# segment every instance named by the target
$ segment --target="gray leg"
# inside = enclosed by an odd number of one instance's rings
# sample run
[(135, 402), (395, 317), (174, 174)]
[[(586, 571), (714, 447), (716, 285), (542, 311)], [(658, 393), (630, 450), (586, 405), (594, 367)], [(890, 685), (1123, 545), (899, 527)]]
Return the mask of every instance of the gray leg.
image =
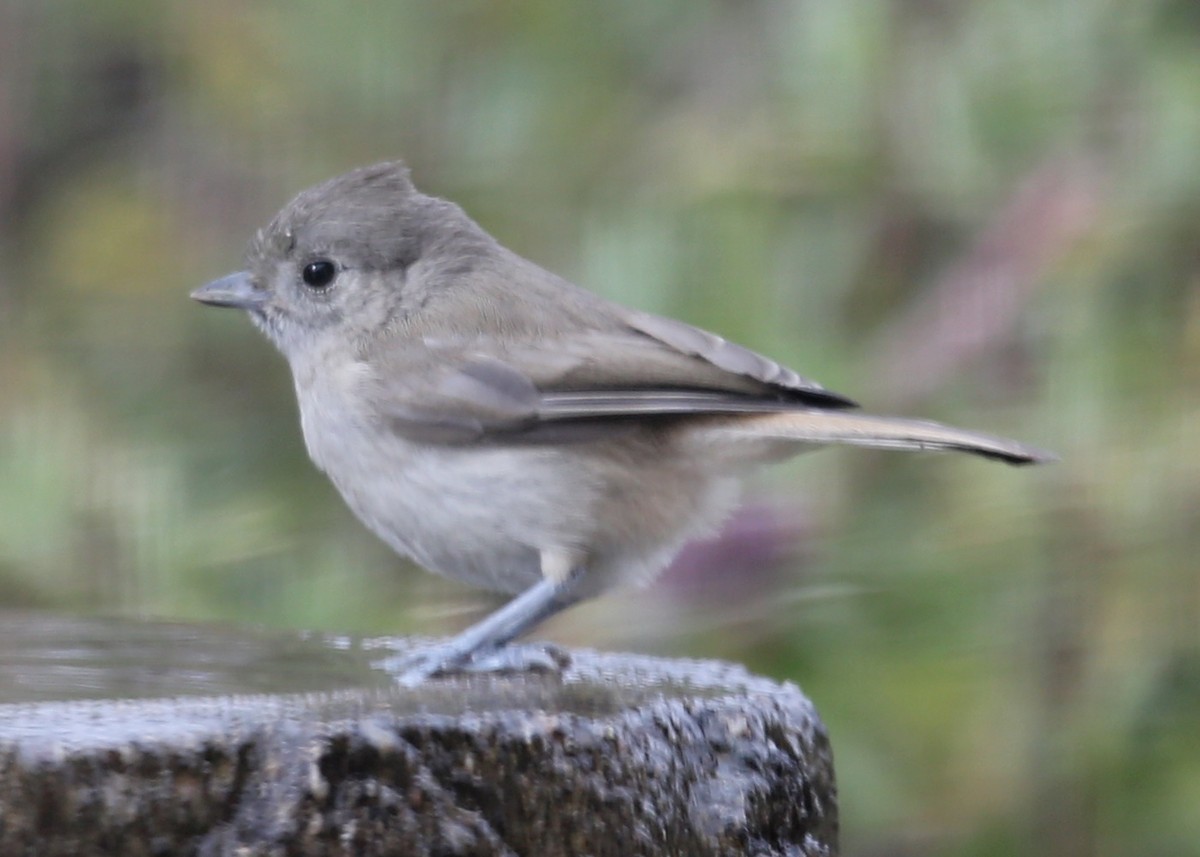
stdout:
[(400, 684), (414, 686), (439, 673), (460, 670), (491, 671), (553, 666), (557, 660), (543, 651), (532, 652), (523, 647), (508, 654), (505, 645), (576, 601), (571, 591), (582, 573), (580, 568), (563, 581), (543, 579), (477, 623), (450, 640), (418, 654), (388, 659), (379, 665), (395, 675)]

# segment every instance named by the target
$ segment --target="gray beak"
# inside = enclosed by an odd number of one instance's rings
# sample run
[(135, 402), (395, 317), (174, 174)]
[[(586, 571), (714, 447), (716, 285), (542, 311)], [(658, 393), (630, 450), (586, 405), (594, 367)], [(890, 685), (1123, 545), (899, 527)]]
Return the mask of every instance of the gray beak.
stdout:
[(208, 283), (192, 292), (190, 297), (200, 302), (213, 306), (228, 307), (252, 310), (261, 308), (268, 298), (267, 293), (255, 286), (249, 273), (243, 270), (220, 278)]

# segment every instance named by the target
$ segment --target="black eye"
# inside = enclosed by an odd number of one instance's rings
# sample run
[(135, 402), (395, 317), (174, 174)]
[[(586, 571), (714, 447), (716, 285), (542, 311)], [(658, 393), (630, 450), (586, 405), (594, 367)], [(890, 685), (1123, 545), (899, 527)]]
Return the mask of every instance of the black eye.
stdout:
[(323, 259), (307, 263), (302, 272), (302, 279), (307, 286), (314, 289), (323, 289), (330, 285), (337, 275), (337, 268), (333, 262)]

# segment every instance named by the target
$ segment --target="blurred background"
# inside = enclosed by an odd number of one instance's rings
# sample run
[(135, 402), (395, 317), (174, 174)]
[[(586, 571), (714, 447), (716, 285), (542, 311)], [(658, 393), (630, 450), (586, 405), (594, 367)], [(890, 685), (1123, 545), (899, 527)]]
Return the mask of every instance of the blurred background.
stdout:
[(493, 602), (401, 562), (362, 528), (305, 458), (286, 364), (243, 317), (190, 303), (189, 289), (238, 267), (245, 242), (297, 190), (357, 165), (403, 156), (422, 190), (455, 200), (505, 244), (564, 276), (629, 305), (680, 317), (762, 350), (875, 410), (925, 416), (1019, 438), (1060, 452), (1057, 466), (1020, 471), (966, 458), (823, 450), (761, 475), (724, 533), (689, 549), (653, 589), (586, 604), (543, 630), (561, 643), (743, 661), (754, 671), (800, 683), (824, 715), (836, 750), (846, 855), (1200, 855), (1200, 6), (1192, 0), (800, 0), (633, 0), (330, 4), (314, 0), (192, 3), (0, 1), (0, 604), (8, 608), (226, 622), (368, 634), (456, 631)]

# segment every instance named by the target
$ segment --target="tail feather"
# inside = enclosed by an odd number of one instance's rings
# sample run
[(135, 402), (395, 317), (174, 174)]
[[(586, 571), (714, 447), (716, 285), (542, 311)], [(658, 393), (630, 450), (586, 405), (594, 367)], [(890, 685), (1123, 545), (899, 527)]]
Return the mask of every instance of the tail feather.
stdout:
[(851, 411), (815, 409), (760, 415), (715, 419), (704, 433), (710, 439), (777, 440), (816, 445), (841, 444), (874, 448), (916, 451), (925, 450), (948, 450), (965, 452), (1015, 465), (1035, 464), (1056, 460), (1053, 454), (1011, 440), (928, 421), (870, 415)]

